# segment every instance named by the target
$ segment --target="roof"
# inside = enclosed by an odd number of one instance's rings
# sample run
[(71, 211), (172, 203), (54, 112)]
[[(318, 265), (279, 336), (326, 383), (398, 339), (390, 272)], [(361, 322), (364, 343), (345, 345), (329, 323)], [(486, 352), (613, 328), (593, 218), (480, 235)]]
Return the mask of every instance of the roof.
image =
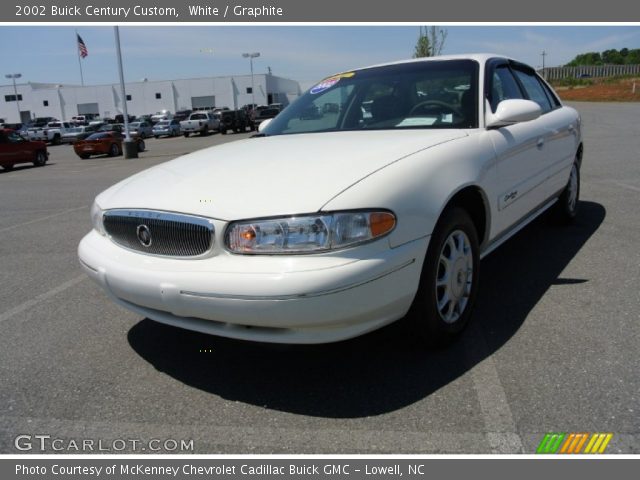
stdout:
[(456, 60), (463, 60), (465, 59), (474, 60), (483, 65), (488, 60), (492, 58), (503, 58), (510, 59), (504, 55), (492, 53), (471, 53), (467, 54), (443, 55), (431, 57), (424, 57), (407, 59), (362, 67), (339, 73), (345, 73), (350, 71), (354, 71), (380, 67), (410, 63)]

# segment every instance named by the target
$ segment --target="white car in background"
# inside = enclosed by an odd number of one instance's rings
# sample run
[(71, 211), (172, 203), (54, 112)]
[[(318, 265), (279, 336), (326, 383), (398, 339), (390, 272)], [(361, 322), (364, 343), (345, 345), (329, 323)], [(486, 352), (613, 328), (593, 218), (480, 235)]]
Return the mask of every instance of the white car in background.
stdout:
[(144, 121), (140, 122), (129, 122), (129, 130), (131, 134), (139, 137), (143, 139), (149, 137), (153, 135), (152, 126), (148, 123)]
[(560, 218), (570, 221), (577, 215), (582, 144), (580, 116), (573, 108), (564, 106), (548, 84), (529, 66), (497, 55), (477, 54), (410, 60), (340, 73), (322, 80), (250, 138), (198, 151), (132, 176), (98, 195), (91, 211), (93, 229), (79, 244), (79, 258), (86, 272), (120, 305), (158, 322), (216, 335), (266, 342), (307, 343), (333, 342), (360, 335), (406, 316), (417, 336), (429, 344), (449, 342), (467, 325), (478, 289), (481, 259), (552, 205)]
[(152, 128), (153, 137), (158, 138), (161, 136), (168, 136), (173, 137), (181, 134), (180, 125), (180, 121), (171, 119), (173, 120), (162, 120), (156, 123)]

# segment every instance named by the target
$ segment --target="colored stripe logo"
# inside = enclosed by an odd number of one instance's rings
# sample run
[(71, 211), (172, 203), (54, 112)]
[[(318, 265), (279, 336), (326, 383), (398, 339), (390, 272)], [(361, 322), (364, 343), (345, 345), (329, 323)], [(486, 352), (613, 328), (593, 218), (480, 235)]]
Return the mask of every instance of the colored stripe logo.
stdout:
[(614, 434), (611, 433), (552, 433), (545, 434), (536, 451), (537, 454), (603, 454)]

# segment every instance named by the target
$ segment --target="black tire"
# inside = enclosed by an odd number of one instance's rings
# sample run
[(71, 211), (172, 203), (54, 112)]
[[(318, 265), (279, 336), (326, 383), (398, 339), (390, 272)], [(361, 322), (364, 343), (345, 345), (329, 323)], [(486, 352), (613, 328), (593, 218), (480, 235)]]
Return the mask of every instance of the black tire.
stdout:
[(224, 135), (228, 134), (227, 133), (227, 130), (226, 129), (222, 129), (221, 131), (220, 129), (220, 133)]
[(86, 159), (90, 158), (90, 155), (84, 154), (79, 154), (79, 157), (82, 159)]
[(206, 127), (202, 129), (200, 133), (201, 136), (205, 136), (208, 135), (208, 127)]
[(7, 165), (3, 165), (3, 166), (4, 171), (8, 171), (6, 172), (13, 170), (14, 166), (13, 164), (5, 164)]
[(557, 223), (566, 225), (572, 223), (576, 218), (579, 208), (580, 182), (580, 163), (576, 160), (573, 165), (567, 184), (554, 207), (554, 218)]
[(55, 134), (52, 140), (52, 145), (56, 145), (56, 146), (61, 144), (61, 137), (59, 134)]
[[(418, 289), (407, 318), (413, 333), (420, 339), (422, 344), (432, 347), (440, 347), (449, 344), (461, 333), (468, 323), (472, 313), (479, 286), (479, 242), (475, 226), (466, 210), (458, 207), (446, 209), (439, 220), (431, 237), (423, 266)], [(454, 261), (448, 266), (441, 258), (450, 258)], [(455, 302), (446, 300), (447, 296), (454, 296)], [(451, 245), (457, 246), (455, 252)], [(457, 249), (464, 244), (462, 250)], [(446, 281), (446, 276), (452, 280)], [(458, 257), (458, 251), (462, 252)]]
[(110, 157), (114, 157), (120, 154), (120, 152), (117, 144), (114, 143), (113, 142), (109, 148), (109, 150), (108, 154)]
[(155, 139), (159, 139), (159, 135), (155, 135), (154, 137)]
[(35, 158), (33, 163), (35, 167), (40, 167), (45, 165), (47, 160), (47, 156), (45, 152), (40, 150), (36, 152)]
[(138, 152), (142, 152), (145, 150), (146, 146), (145, 142), (142, 139), (137, 142)]
[(185, 138), (188, 138), (190, 134), (189, 132), (184, 132), (183, 135)]

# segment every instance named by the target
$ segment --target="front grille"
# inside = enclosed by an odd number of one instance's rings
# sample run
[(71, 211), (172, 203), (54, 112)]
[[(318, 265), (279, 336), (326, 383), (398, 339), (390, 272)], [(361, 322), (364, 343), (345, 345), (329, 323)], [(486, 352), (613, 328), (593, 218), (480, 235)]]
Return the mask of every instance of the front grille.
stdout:
[(103, 218), (104, 229), (112, 241), (126, 248), (148, 254), (175, 257), (196, 257), (204, 255), (211, 250), (214, 240), (214, 227), (209, 219), (188, 215), (148, 210), (113, 209), (105, 212)]

